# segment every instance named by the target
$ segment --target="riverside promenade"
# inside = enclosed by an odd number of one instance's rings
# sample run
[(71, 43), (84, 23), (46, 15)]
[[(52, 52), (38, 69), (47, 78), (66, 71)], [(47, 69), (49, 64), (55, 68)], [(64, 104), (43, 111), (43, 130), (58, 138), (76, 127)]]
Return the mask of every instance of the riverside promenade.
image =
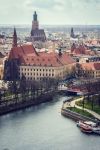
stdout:
[[(81, 100), (82, 102), (83, 98), (82, 96), (81, 98), (77, 98), (73, 100), (70, 102), (66, 102), (63, 104), (63, 108), (66, 109), (68, 107), (75, 107), (79, 109), (83, 110), (83, 108), (84, 107), (81, 107), (77, 105), (76, 106), (76, 102)], [(93, 111), (85, 108), (84, 109), (86, 111), (93, 115), (96, 119), (100, 120), (100, 115)]]

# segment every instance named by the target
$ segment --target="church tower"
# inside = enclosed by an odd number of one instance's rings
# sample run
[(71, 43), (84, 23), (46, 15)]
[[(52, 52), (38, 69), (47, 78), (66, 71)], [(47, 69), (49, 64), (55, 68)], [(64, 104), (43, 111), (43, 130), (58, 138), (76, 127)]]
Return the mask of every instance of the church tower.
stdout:
[(4, 80), (7, 81), (15, 81), (19, 80), (19, 61), (20, 63), (19, 58), (16, 58), (16, 57), (15, 53), (16, 55), (17, 43), (17, 35), (15, 27), (14, 29), (13, 38), (11, 51), (10, 51), (8, 59), (5, 61), (4, 68)]
[(17, 35), (15, 27), (14, 29), (13, 38), (13, 42), (12, 47), (14, 47), (12, 48), (17, 47)]
[(71, 28), (71, 32), (70, 36), (73, 38), (75, 38), (74, 32), (73, 28)]
[(31, 38), (32, 42), (38, 41), (45, 42), (46, 41), (46, 37), (45, 33), (43, 29), (39, 29), (39, 23), (37, 17), (37, 15), (36, 10), (33, 15), (32, 25), (31, 34)]
[(39, 23), (37, 19), (37, 15), (36, 10), (33, 15), (32, 27), (32, 31), (33, 30), (39, 29)]

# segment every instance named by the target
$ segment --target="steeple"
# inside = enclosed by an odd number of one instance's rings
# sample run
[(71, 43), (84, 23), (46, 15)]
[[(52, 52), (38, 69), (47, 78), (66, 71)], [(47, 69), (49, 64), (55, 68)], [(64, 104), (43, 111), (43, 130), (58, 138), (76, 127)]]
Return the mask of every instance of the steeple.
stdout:
[(14, 27), (13, 40), (12, 48), (13, 47), (17, 47), (17, 35), (15, 27)]
[(33, 15), (32, 26), (32, 30), (36, 30), (39, 29), (39, 24), (37, 19), (37, 15), (36, 10)]
[(37, 21), (37, 15), (36, 10), (33, 15), (33, 21)]
[(70, 35), (73, 39), (75, 37), (73, 28), (71, 28), (71, 33)]

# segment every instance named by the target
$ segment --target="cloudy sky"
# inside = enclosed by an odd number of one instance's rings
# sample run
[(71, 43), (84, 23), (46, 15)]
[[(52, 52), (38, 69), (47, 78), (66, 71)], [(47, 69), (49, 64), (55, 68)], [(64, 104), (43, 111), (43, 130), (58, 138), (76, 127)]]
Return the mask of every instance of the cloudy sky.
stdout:
[(32, 16), (33, 12), (36, 10), (38, 14), (38, 17), (40, 24), (52, 25), (62, 25), (71, 24), (82, 24), (86, 25), (91, 24), (100, 24), (100, 0), (0, 0), (0, 24), (31, 24)]

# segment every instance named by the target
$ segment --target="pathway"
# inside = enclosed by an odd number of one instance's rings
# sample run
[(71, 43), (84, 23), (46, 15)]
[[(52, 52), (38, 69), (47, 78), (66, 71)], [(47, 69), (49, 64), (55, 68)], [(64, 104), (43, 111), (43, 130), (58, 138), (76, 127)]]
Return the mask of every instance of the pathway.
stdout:
[[(83, 108), (84, 107), (81, 107), (75, 104), (76, 100), (77, 101), (83, 100), (83, 97), (76, 99), (70, 102), (71, 103), (67, 102), (64, 104), (64, 108), (69, 107), (75, 107), (81, 109), (83, 109)], [(100, 120), (100, 115), (97, 113), (91, 110), (84, 108), (85, 111), (86, 111), (93, 115), (96, 119)]]

